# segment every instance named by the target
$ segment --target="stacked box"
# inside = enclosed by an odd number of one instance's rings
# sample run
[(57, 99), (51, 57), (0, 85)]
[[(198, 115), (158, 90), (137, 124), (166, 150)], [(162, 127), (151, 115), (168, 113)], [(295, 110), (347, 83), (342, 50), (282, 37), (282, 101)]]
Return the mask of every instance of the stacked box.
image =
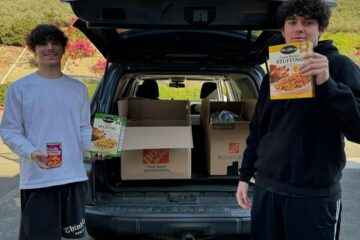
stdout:
[[(246, 139), (249, 133), (249, 121), (252, 116), (255, 104), (255, 101), (239, 102), (214, 102), (207, 100), (203, 100), (201, 106), (201, 122), (205, 135), (205, 147), (208, 171), (210, 175), (238, 175), (238, 169), (241, 165), (243, 155), (246, 145)], [(226, 110), (238, 115), (238, 120), (227, 122), (216, 122), (211, 119), (212, 114)]]
[(167, 179), (187, 179), (191, 178), (191, 148), (193, 147), (191, 127), (189, 101), (158, 100), (140, 99), (125, 99), (118, 102), (119, 115), (127, 119), (127, 125), (125, 129), (123, 150), (121, 160), (121, 176), (123, 180)]

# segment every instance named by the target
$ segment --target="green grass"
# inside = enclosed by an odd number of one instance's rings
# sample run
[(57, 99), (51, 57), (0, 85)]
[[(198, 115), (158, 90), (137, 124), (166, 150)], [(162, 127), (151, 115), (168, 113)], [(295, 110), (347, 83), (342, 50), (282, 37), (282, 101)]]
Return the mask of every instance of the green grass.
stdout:
[[(170, 88), (169, 89), (168, 84), (159, 82), (159, 99), (164, 100), (195, 100), (200, 101), (200, 96), (201, 84), (192, 84), (192, 86), (191, 87), (187, 86), (184, 88)], [(98, 85), (98, 83), (97, 82), (87, 83), (83, 81), (86, 85), (88, 90), (89, 97), (90, 99), (93, 95)]]
[(200, 97), (201, 83), (192, 83), (187, 82), (184, 88), (172, 88), (168, 87), (168, 82), (164, 82), (164, 83), (160, 82), (159, 85), (159, 99), (168, 100), (172, 99), (173, 100), (200, 100)]
[(340, 53), (341, 53), (349, 57), (356, 63), (360, 66), (360, 55), (356, 55), (356, 50), (357, 52), (360, 48), (360, 35), (357, 31), (357, 33), (347, 32), (341, 32), (337, 33), (325, 33), (322, 39), (330, 39), (334, 41), (334, 45), (339, 49)]
[(97, 87), (98, 83), (90, 83), (86, 84), (88, 90), (89, 98), (90, 99), (91, 99)]
[(331, 39), (333, 40), (335, 45), (338, 47), (340, 52), (344, 54), (354, 53), (357, 47), (359, 48), (360, 46), (360, 35), (358, 32), (354, 33), (350, 32), (346, 32), (332, 33), (330, 32), (326, 33), (326, 31), (322, 39)]
[(359, 0), (331, 0), (337, 3), (337, 7), (333, 8), (332, 11), (332, 16), (330, 20), (329, 31), (332, 32), (358, 32), (360, 28), (360, 7)]

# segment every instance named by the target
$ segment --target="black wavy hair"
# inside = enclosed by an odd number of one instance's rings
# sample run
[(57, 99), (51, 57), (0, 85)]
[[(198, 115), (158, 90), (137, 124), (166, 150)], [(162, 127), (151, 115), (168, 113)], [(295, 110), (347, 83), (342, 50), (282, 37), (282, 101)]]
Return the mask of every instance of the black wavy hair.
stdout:
[(35, 49), (36, 45), (45, 43), (47, 41), (59, 41), (64, 48), (67, 45), (68, 39), (65, 35), (63, 31), (62, 31), (56, 26), (48, 24), (41, 24), (37, 26), (26, 36), (25, 40), (28, 47), (31, 51), (35, 52)]
[(296, 15), (298, 16), (309, 17), (317, 20), (319, 25), (319, 30), (324, 30), (327, 28), (331, 14), (330, 7), (326, 4), (324, 0), (289, 0), (282, 3), (282, 5), (278, 8), (277, 15), (277, 20), (280, 27), (283, 28), (285, 23), (285, 21), (288, 17)]

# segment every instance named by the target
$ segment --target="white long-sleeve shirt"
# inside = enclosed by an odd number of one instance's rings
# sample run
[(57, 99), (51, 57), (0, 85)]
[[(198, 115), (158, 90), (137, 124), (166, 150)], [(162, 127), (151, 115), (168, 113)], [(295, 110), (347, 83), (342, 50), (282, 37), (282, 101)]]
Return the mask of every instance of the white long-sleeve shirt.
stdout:
[[(46, 187), (87, 180), (87, 176), (83, 164), (83, 150), (90, 148), (91, 140), (90, 107), (87, 89), (85, 85), (79, 81), (64, 75), (60, 78), (56, 79), (46, 79), (35, 72), (16, 81), (10, 85), (5, 102), (5, 107), (2, 121), (0, 125), (0, 134), (5, 144), (15, 153), (20, 157), (20, 189), (30, 189)], [(62, 144), (62, 166), (48, 170), (39, 168), (35, 161), (31, 159), (31, 153), (36, 150), (46, 153), (46, 143), (59, 142)]]

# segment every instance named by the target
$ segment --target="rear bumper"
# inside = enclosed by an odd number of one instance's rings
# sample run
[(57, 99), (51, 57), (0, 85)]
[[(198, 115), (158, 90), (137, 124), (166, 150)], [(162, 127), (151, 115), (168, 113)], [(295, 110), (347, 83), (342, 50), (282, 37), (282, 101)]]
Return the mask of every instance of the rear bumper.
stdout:
[(86, 222), (87, 228), (91, 228), (89, 232), (95, 231), (98, 229), (109, 231), (117, 234), (132, 235), (164, 235), (173, 236), (189, 232), (205, 237), (210, 236), (232, 235), (239, 234), (250, 234), (250, 212), (246, 211), (244, 216), (230, 216), (223, 217), (221, 213), (218, 217), (212, 216), (199, 216), (197, 213), (192, 216), (188, 214), (185, 216), (181, 214), (174, 214), (166, 216), (162, 214), (151, 214), (147, 216), (142, 213), (140, 214), (130, 214), (133, 216), (125, 216), (115, 215), (116, 211), (111, 214), (109, 212), (99, 211), (94, 207), (88, 207), (86, 213)]

